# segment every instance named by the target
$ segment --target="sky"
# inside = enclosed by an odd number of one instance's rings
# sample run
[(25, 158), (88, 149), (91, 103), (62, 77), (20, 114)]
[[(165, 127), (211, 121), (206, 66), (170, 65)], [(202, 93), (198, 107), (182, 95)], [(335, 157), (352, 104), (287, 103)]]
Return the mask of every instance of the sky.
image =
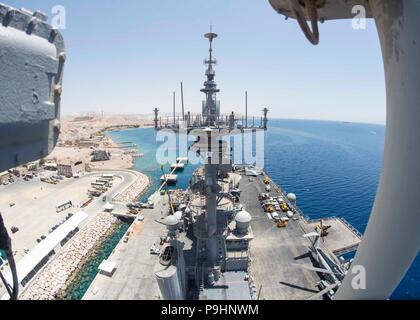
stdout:
[(262, 107), (268, 107), (272, 118), (330, 120), (375, 123), (385, 123), (385, 89), (382, 59), (376, 28), (373, 21), (369, 20), (364, 30), (354, 30), (350, 20), (328, 21), (320, 25), (320, 44), (314, 47), (306, 40), (295, 20), (286, 20), (274, 11), (267, 0), (119, 0), (46, 0), (40, 1), (2, 0), (13, 7), (40, 10), (52, 17), (52, 8), (56, 5), (63, 5), (66, 15), (66, 28), (61, 31), (66, 41), (67, 59), (65, 68), (62, 101), (62, 115), (85, 114), (89, 112), (103, 112), (107, 114), (149, 114), (154, 107), (158, 107), (164, 114), (172, 111), (172, 92), (176, 90), (178, 111), (180, 108), (180, 81), (184, 83), (184, 97), (186, 109), (201, 113), (201, 102), (205, 96), (199, 91), (203, 87), (205, 67), (202, 60), (208, 56), (208, 42), (202, 37), (212, 23), (214, 31), (220, 35), (214, 42), (214, 54), (218, 61), (216, 68), (216, 81), (221, 91), (218, 97), (221, 101), (222, 112), (229, 113), (233, 110), (239, 113), (244, 112), (244, 91), (248, 91), (249, 114), (260, 117)]

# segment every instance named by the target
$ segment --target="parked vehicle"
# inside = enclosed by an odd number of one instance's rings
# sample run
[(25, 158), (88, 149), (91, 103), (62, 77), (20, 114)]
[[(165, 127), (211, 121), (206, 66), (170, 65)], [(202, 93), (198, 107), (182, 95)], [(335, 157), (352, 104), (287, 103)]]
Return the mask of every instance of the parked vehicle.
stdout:
[(14, 234), (18, 232), (19, 230), (19, 228), (15, 226), (12, 226), (11, 228), (11, 232)]
[(160, 253), (160, 249), (155, 246), (157, 245), (153, 244), (150, 249), (150, 254), (154, 255), (158, 255)]
[(265, 200), (269, 198), (269, 195), (267, 193), (263, 193), (258, 196), (259, 201), (261, 201)]
[(154, 204), (153, 202), (150, 202), (146, 203), (140, 203), (140, 207), (143, 208), (150, 209), (154, 209)]

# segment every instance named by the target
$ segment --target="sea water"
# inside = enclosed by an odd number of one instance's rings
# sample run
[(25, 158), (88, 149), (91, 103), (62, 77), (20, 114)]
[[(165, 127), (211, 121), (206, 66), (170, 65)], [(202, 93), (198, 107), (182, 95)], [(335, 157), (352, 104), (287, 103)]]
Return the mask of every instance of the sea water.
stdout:
[[(363, 233), (366, 227), (373, 204), (379, 179), (385, 139), (385, 126), (378, 125), (320, 121), (286, 120), (271, 120), (265, 139), (265, 170), (275, 182), (288, 192), (296, 192), (298, 205), (305, 214), (314, 219), (326, 216), (341, 216)], [(134, 168), (148, 175), (152, 182), (152, 186), (143, 198), (145, 199), (159, 187), (162, 170), (156, 159), (156, 151), (159, 145), (156, 141), (154, 128), (142, 128), (111, 132), (107, 134), (117, 142), (129, 141), (137, 144), (140, 152), (145, 156), (134, 160)], [(393, 295), (392, 299), (420, 299), (420, 260), (418, 256), (405, 278)], [(188, 165), (183, 172), (179, 172), (177, 188), (185, 188), (196, 166)], [(169, 164), (164, 171), (169, 173)]]
[(132, 221), (127, 221), (120, 220), (117, 223), (113, 232), (109, 235), (101, 246), (96, 249), (94, 253), (85, 264), (65, 292), (64, 296), (64, 300), (81, 300), (98, 273), (99, 272), (98, 268), (102, 261), (107, 259), (125, 234), (130, 226)]

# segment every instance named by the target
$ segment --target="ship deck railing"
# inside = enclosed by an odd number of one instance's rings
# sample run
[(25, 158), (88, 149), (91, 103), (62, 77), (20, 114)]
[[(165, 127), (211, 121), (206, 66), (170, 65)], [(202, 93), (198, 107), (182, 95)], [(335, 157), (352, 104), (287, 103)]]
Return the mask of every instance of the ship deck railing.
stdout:
[[(363, 236), (360, 231), (359, 231), (348, 222), (345, 218), (336, 216), (329, 216), (331, 217), (326, 217), (322, 218), (322, 219), (323, 222), (327, 222), (333, 220), (339, 220), (359, 238), (361, 239), (364, 237)], [(306, 223), (311, 224), (311, 223), (315, 223), (320, 221), (320, 219), (310, 219), (307, 215), (303, 215), (302, 217)]]

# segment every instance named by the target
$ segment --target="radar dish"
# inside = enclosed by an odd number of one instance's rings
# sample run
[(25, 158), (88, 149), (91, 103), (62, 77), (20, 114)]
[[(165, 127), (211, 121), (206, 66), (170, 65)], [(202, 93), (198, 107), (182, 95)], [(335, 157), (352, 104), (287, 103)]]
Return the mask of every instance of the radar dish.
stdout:
[(211, 41), (215, 38), (219, 37), (218, 36), (216, 33), (210, 32), (211, 33), (207, 33), (203, 36), (205, 36), (205, 38), (207, 38)]

